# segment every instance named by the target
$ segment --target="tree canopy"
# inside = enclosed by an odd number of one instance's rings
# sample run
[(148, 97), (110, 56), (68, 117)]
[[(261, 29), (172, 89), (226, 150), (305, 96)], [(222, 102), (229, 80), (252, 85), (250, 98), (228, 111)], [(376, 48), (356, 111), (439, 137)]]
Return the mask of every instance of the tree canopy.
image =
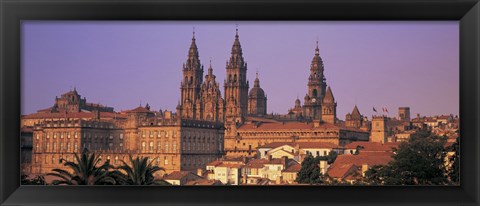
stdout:
[(370, 184), (395, 185), (444, 185), (448, 183), (448, 179), (446, 174), (445, 164), (446, 150), (444, 146), (447, 138), (433, 135), (428, 131), (420, 131), (406, 141), (400, 144), (398, 149), (394, 149), (393, 159), (389, 164), (381, 166), (374, 166), (367, 171), (365, 181)]

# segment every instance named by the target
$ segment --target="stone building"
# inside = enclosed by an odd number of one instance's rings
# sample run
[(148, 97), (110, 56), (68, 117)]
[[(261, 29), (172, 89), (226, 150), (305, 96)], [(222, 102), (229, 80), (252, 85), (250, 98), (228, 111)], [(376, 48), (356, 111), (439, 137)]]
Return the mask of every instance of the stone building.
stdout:
[(399, 107), (398, 115), (398, 119), (401, 121), (410, 121), (410, 107)]
[(385, 116), (372, 116), (372, 125), (370, 141), (373, 142), (378, 142), (383, 143), (387, 142), (388, 133), (387, 126), (387, 117)]
[(208, 73), (205, 77), (205, 83), (203, 80), (203, 74), (204, 68), (200, 61), (198, 49), (196, 44), (195, 33), (194, 33), (188, 55), (187, 59), (183, 66), (183, 79), (181, 82), (181, 99), (177, 108), (177, 113), (182, 119), (205, 120), (219, 122), (223, 122), (224, 102), (221, 96), (218, 83), (216, 81), (211, 64), (208, 70)]
[(264, 91), (260, 86), (258, 75), (258, 73), (257, 72), (256, 78), (254, 82), (254, 87), (250, 90), (248, 98), (248, 114), (251, 115), (258, 116), (262, 116), (266, 115), (267, 111), (267, 98)]
[(237, 29), (233, 46), (232, 45), (231, 55), (230, 59), (226, 62), (226, 76), (224, 84), (225, 99), (226, 103), (225, 120), (225, 124), (227, 128), (231, 125), (242, 122), (247, 115), (248, 105), (248, 96), (249, 82), (246, 77), (247, 77), (247, 64), (243, 57), (242, 48), (239, 40), (238, 29)]
[(74, 120), (67, 119), (61, 120), (46, 120), (34, 126), (33, 139), (32, 174), (44, 174), (49, 172), (54, 168), (64, 168), (60, 160), (74, 161), (74, 154), (78, 154), (84, 149), (98, 153), (102, 158), (102, 162), (108, 160), (115, 166), (119, 166), (122, 160), (128, 162), (128, 155), (148, 157), (156, 165), (165, 168), (167, 173), (182, 170), (192, 170), (220, 157), (223, 152), (223, 125), (219, 123), (206, 121), (181, 119), (167, 111), (167, 115), (162, 116), (158, 113), (153, 112), (144, 107), (138, 107), (134, 109), (122, 112), (128, 117), (124, 120), (111, 121), (96, 119), (84, 120), (80, 119)]

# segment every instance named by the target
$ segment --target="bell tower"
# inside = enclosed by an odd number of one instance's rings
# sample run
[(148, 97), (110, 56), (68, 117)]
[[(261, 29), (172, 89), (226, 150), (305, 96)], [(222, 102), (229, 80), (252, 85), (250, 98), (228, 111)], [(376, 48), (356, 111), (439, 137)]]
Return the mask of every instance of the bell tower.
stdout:
[(247, 74), (247, 64), (244, 60), (242, 50), (239, 39), (238, 28), (237, 28), (234, 42), (232, 47), (230, 59), (226, 63), (226, 78), (224, 84), (225, 99), (226, 103), (225, 119), (227, 123), (231, 123), (242, 122), (244, 117), (247, 115), (248, 103), (248, 95), (249, 83), (246, 78)]
[(305, 97), (304, 102), (304, 113), (306, 117), (311, 119), (318, 120), (322, 120), (322, 102), (325, 95), (326, 90), (326, 86), (324, 74), (324, 66), (323, 61), (320, 56), (319, 53), (318, 40), (317, 45), (315, 50), (315, 54), (312, 60), (310, 70), (310, 74), (308, 80), (308, 92)]
[(200, 62), (198, 49), (196, 43), (195, 32), (193, 32), (192, 42), (188, 53), (188, 57), (186, 61), (183, 65), (183, 78), (181, 84), (181, 98), (179, 108), (180, 113), (182, 118), (191, 119), (198, 119), (196, 110), (197, 110), (196, 106), (201, 97), (201, 85), (203, 81), (203, 66)]

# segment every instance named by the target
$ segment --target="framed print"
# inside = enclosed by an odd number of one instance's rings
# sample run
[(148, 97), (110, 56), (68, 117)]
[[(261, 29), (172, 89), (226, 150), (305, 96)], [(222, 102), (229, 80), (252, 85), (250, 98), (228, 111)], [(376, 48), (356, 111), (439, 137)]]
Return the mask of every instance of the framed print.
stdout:
[(1, 137), (1, 203), (6, 205), (61, 204), (180, 204), (185, 205), (208, 204), (325, 204), (329, 205), (416, 204), (478, 205), (478, 19), (478, 1), (445, 1), (342, 2), (312, 1), (233, 2), (201, 1), (170, 2), (166, 1), (120, 1), (2, 2)]

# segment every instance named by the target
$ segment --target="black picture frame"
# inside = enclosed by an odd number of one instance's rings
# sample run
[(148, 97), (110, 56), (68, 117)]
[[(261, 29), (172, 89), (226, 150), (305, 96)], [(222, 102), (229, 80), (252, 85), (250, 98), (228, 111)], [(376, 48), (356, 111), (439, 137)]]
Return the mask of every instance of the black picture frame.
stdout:
[[(479, 94), (480, 6), (477, 0), (392, 0), (388, 1), (374, 0), (315, 0), (258, 0), (202, 0), (198, 1), (188, 0), (173, 1), (169, 0), (157, 1), (149, 0), (131, 1), (113, 0), (63, 0), (0, 0), (1, 53), (0, 90), (0, 205), (147, 205), (198, 205), (348, 205), (480, 205), (479, 179), (479, 150), (479, 115)], [(79, 186), (75, 187), (55, 186), (20, 186), (20, 112), (21, 92), (20, 29), (22, 20), (286, 20), (290, 21), (303, 20), (460, 20), (460, 110), (461, 186), (413, 186), (409, 187), (391, 186), (271, 186), (267, 187), (251, 186), (230, 187), (226, 186), (210, 187), (193, 186), (185, 187), (117, 186)]]

